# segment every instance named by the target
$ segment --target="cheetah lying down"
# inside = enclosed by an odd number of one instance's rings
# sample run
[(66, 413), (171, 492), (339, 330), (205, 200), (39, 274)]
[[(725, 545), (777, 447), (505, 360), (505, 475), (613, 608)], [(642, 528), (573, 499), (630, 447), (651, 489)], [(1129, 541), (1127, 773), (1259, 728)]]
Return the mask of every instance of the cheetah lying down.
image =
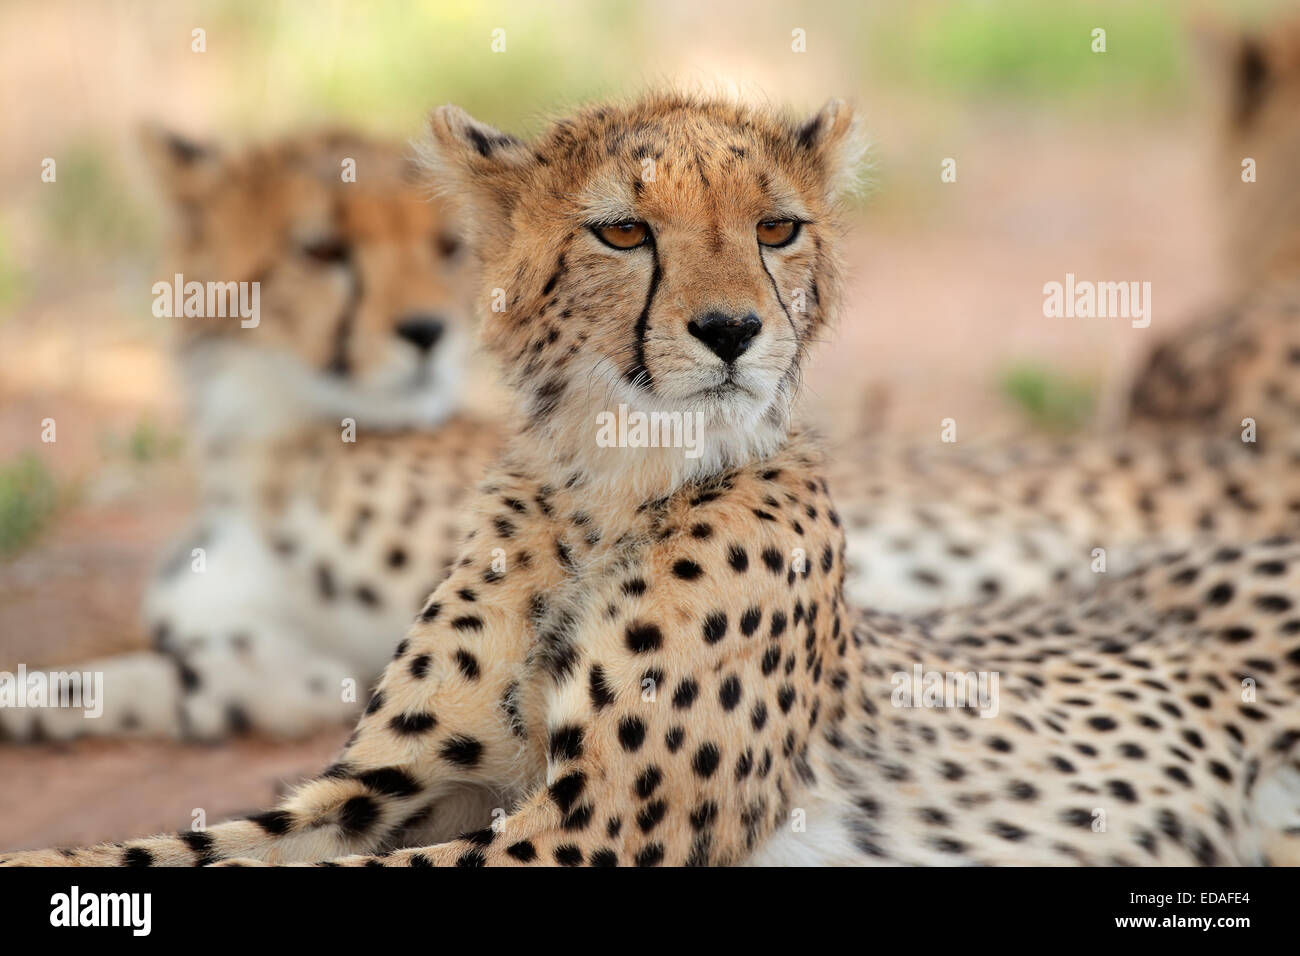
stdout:
[[(506, 311), (487, 311), (483, 336), (518, 394), (527, 422), (476, 496), (461, 556), (400, 644), (340, 760), (273, 810), (211, 829), (93, 848), (8, 855), (8, 864), (139, 865), (323, 862), (363, 865), (861, 863), (1250, 863), (1294, 861), (1288, 828), (1300, 803), (1287, 769), (1300, 733), (1296, 670), (1300, 665), (1300, 546), (1284, 540), (1170, 556), (1086, 590), (910, 620), (850, 610), (844, 598), (845, 539), (815, 440), (788, 421), (805, 349), (834, 311), (840, 293), (836, 207), (861, 153), (852, 112), (836, 102), (801, 124), (730, 102), (666, 94), (577, 113), (528, 145), (447, 107), (435, 113), (429, 159), (464, 207), (484, 268), (483, 299), (505, 289)], [(704, 454), (691, 459), (678, 448), (608, 448), (594, 442), (598, 414), (622, 403), (635, 410), (702, 415)], [(948, 675), (969, 675), (970, 697), (947, 700)]]
[(104, 714), (92, 720), (73, 708), (0, 709), (0, 735), (23, 741), (129, 734), (211, 740), (245, 729), (289, 737), (354, 720), (399, 635), (449, 567), (459, 540), (461, 503), (498, 449), (498, 430), (461, 412), (473, 263), (454, 218), (413, 175), (409, 151), (338, 131), (299, 135), (233, 152), (154, 130), (145, 139), (146, 152), (180, 223), (168, 276), (260, 282), (261, 320), (252, 328), (214, 317), (176, 320), (178, 376), (187, 389), (201, 504), (192, 529), (175, 542), (147, 590), (143, 611), (152, 649), (82, 664), (78, 670), (102, 673)]

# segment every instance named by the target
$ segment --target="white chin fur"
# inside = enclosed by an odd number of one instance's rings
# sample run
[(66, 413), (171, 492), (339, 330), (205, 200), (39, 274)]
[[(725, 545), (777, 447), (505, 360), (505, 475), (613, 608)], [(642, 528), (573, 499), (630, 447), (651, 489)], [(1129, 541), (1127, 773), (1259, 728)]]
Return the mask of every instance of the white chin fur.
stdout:
[(432, 427), (454, 414), (461, 402), (465, 349), (459, 336), (441, 340), (420, 377), (420, 360), (413, 349), (395, 342), (387, 361), (361, 378), (339, 377), (308, 366), (291, 353), (227, 342), (198, 343), (186, 358), (183, 367), (198, 435), (207, 440), (262, 440), (284, 435), (307, 425), (326, 422), (337, 425), (345, 418), (354, 419), (358, 428)]
[[(632, 385), (611, 362), (597, 362), (569, 377), (572, 384), (545, 428), (547, 436), (563, 467), (579, 466), (600, 484), (628, 488), (647, 498), (668, 493), (686, 482), (702, 479), (776, 452), (787, 435), (791, 406), (789, 391), (778, 378), (773, 384), (765, 382), (765, 371), (740, 371), (736, 380), (744, 387), (723, 398), (706, 397), (678, 398), (659, 390), (649, 391)], [(689, 455), (686, 447), (602, 447), (597, 440), (602, 413), (617, 413), (621, 404), (632, 414), (703, 415)], [(705, 378), (701, 387), (707, 387), (714, 379)]]

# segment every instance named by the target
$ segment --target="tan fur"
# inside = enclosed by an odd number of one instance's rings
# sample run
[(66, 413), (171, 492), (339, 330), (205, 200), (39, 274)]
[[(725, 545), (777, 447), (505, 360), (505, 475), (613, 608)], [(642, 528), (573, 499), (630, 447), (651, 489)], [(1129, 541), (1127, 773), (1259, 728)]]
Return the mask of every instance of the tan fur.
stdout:
[[(344, 313), (355, 287), (337, 264), (315, 260), (309, 250), (332, 242), (348, 246), (357, 278), (364, 288), (345, 352), (355, 374), (364, 378), (381, 364), (393, 340), (394, 326), (410, 313), (441, 313), (465, 327), (469, 322), (467, 303), (474, 281), (463, 231), (441, 202), (432, 201), (409, 148), (383, 143), (343, 131), (304, 134), (230, 153), (213, 146), (187, 143), (168, 133), (154, 131), (145, 136), (146, 149), (159, 181), (176, 211), (179, 241), (170, 248), (169, 265), (193, 281), (260, 281), (265, 322), (256, 329), (240, 328), (239, 323), (215, 318), (175, 322), (182, 338), (256, 339), (258, 348), (290, 351), (312, 367), (325, 368), (336, 352), (334, 319)], [(343, 180), (343, 161), (355, 160), (356, 181)]]
[[(484, 251), (484, 305), (495, 287), (507, 290), (507, 311), (486, 314), (484, 336), (520, 392), (528, 423), (480, 494), (470, 535), (452, 576), (435, 591), (388, 671), (338, 766), (269, 816), (215, 828), (203, 837), (148, 844), (155, 863), (247, 855), (280, 862), (379, 849), (429, 811), (436, 819), (466, 786), (496, 792), (514, 811), (495, 836), (393, 858), (391, 862), (722, 862), (738, 860), (776, 825), (805, 776), (804, 751), (818, 718), (823, 655), (842, 653), (848, 635), (839, 598), (838, 522), (807, 439), (786, 436), (790, 400), (805, 346), (836, 297), (834, 196), (829, 184), (842, 178), (841, 150), (853, 133), (849, 111), (835, 104), (804, 124), (726, 103), (662, 96), (561, 121), (531, 149), (445, 109), (433, 121), (442, 174), (474, 196), (475, 243)], [(675, 401), (704, 411), (713, 429), (703, 464), (690, 464), (681, 449), (595, 449), (592, 411), (620, 400), (645, 408)], [(617, 175), (634, 190), (643, 150), (659, 154), (655, 182), (645, 182), (635, 214), (653, 224), (664, 285), (652, 297), (654, 262), (647, 249), (614, 253), (592, 236), (577, 198), (588, 177)], [(721, 304), (754, 309), (763, 331), (736, 366), (749, 385), (693, 398), (692, 392), (722, 385), (717, 359), (685, 329), (692, 316)], [(758, 222), (787, 212), (807, 218), (802, 236), (789, 247), (761, 251), (754, 236)], [(778, 289), (809, 289), (807, 312), (787, 313)], [(751, 690), (775, 672), (784, 689), (766, 701)], [(791, 655), (778, 672), (768, 641), (789, 643)], [(91, 851), (72, 860), (125, 858), (120, 849)], [(635, 329), (647, 313), (642, 377)], [(503, 572), (492, 558), (496, 547), (506, 550)], [(733, 787), (739, 759), (747, 782)], [(591, 374), (612, 364), (612, 377)]]
[[(500, 443), (496, 427), (459, 413), (471, 323), (472, 258), (457, 220), (416, 176), (410, 150), (342, 132), (297, 135), (231, 152), (153, 130), (144, 141), (160, 185), (173, 206), (179, 232), (166, 257), (184, 281), (260, 282), (260, 323), (245, 328), (238, 317), (166, 317), (177, 335), (179, 374), (191, 397), (189, 430), (203, 500), (192, 528), (169, 549), (145, 596), (143, 620), (153, 649), (84, 665), (104, 675), (104, 716), (93, 721), (70, 709), (0, 711), (0, 731), (22, 740), (125, 734), (213, 739), (248, 730), (293, 737), (355, 717), (398, 636), (449, 568), (462, 533), (464, 500)], [(440, 338), (423, 350), (398, 333), (411, 320), (441, 323)], [(344, 161), (355, 163), (355, 181), (344, 180)]]
[[(1222, 203), (1224, 253), (1232, 289), (1227, 306), (1213, 310), (1161, 340), (1133, 381), (1131, 407), (1133, 420), (1165, 430), (1182, 423), (1224, 436), (1239, 434), (1247, 417), (1257, 425), (1260, 444), (1287, 445), (1299, 440), (1300, 393), (1296, 387), (1300, 356), (1300, 194), (1292, 186), (1300, 167), (1300, 18), (1245, 33), (1205, 32), (1202, 37), (1202, 54), (1217, 102), (1214, 135), (1217, 139), (1212, 177)], [(1243, 181), (1242, 163), (1246, 158), (1255, 161), (1256, 181)]]
[[(1245, 292), (1263, 280), (1293, 277), (1300, 268), (1300, 197), (1292, 185), (1300, 169), (1300, 17), (1243, 33), (1219, 33), (1205, 36), (1202, 69), (1209, 74), (1216, 103), (1216, 159), (1212, 179), (1221, 197), (1224, 213), (1223, 247), (1236, 293)], [(1243, 182), (1243, 160), (1255, 160), (1256, 181)]]
[[(530, 418), (476, 498), (470, 533), (451, 577), (430, 596), (337, 764), (273, 811), (206, 831), (83, 850), (12, 855), (9, 864), (229, 864), (325, 860), (346, 865), (625, 865), (763, 863), (1255, 863), (1292, 857), (1284, 835), (1256, 806), (1263, 778), (1272, 802), (1289, 797), (1283, 776), (1300, 736), (1293, 669), (1300, 665), (1300, 628), (1293, 616), (1300, 552), (1287, 540), (1169, 555), (1081, 590), (913, 619), (848, 611), (843, 598), (843, 532), (813, 439), (786, 426), (784, 392), (833, 292), (834, 214), (828, 203), (853, 124), (839, 105), (800, 125), (724, 103), (652, 96), (631, 106), (588, 111), (558, 125), (531, 147), (446, 109), (433, 122), (440, 170), (472, 194), (488, 289), (503, 288), (512, 307), (487, 319), (486, 337), (504, 363)], [(697, 402), (719, 420), (713, 464), (687, 467), (662, 454), (595, 452), (578, 437), (595, 394), (648, 406), (717, 375), (719, 359), (689, 336), (691, 317), (718, 304), (716, 283), (762, 318), (762, 332), (734, 364), (789, 362), (760, 397), (738, 389)], [(676, 296), (658, 298), (650, 249), (602, 252), (581, 213), (591, 179), (631, 171), (643, 130), (662, 151), (659, 176), (631, 212), (654, 232)], [(905, 706), (895, 701), (896, 677), (914, 669), (999, 673), (1006, 685), (986, 716), (970, 705)], [(794, 188), (811, 215), (800, 242), (776, 251), (744, 243), (743, 232), (772, 213), (752, 200), (762, 182)], [(458, 838), (421, 847), (411, 842), (467, 818), (465, 793), (499, 798), (506, 815)], [(778, 290), (817, 282), (807, 317), (786, 315)], [(713, 236), (726, 263), (700, 258), (700, 242)], [(756, 435), (735, 433), (752, 411), (766, 428)], [(592, 378), (597, 363), (612, 363), (625, 378)], [(761, 164), (736, 163), (735, 144)]]

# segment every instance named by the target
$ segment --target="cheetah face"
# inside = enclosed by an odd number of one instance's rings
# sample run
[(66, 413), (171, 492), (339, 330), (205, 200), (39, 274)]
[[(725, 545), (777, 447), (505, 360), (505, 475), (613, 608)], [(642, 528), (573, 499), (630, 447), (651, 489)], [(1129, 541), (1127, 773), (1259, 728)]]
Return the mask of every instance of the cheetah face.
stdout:
[(237, 430), (351, 416), (362, 426), (381, 427), (434, 424), (456, 408), (470, 325), (472, 259), (455, 221), (417, 180), (403, 151), (343, 134), (288, 140), (232, 157), (164, 135), (153, 136), (150, 153), (179, 213), (182, 235), (169, 276), (179, 271), (187, 281), (258, 282), (261, 317), (255, 327), (242, 327), (238, 318), (192, 317), (174, 319), (183, 343), (200, 426)]
[(775, 436), (783, 436), (806, 350), (835, 307), (839, 282), (834, 251), (837, 201), (859, 155), (851, 110), (835, 102), (806, 122), (794, 122), (738, 104), (659, 94), (627, 107), (590, 109), (555, 125), (531, 146), (476, 122), (452, 106), (435, 113), (430, 157), (437, 177), (466, 202), (466, 218), (484, 255), (483, 336), (524, 398), (531, 425), (575, 454), (594, 417), (622, 406), (644, 413), (698, 415), (714, 467), (748, 455)]

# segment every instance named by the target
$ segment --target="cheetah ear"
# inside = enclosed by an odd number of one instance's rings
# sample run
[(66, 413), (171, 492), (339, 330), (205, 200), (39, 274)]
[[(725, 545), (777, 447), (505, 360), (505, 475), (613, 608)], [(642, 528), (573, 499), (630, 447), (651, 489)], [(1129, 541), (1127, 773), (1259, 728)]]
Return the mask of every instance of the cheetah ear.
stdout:
[(1259, 38), (1247, 35), (1239, 38), (1232, 61), (1230, 115), (1233, 122), (1240, 126), (1246, 126), (1256, 116), (1267, 98), (1274, 83), (1274, 68), (1267, 48)]
[(833, 202), (858, 189), (865, 178), (869, 143), (863, 127), (852, 106), (844, 100), (832, 99), (825, 104), (819, 112), (794, 130), (795, 140), (799, 149), (810, 152), (817, 156), (825, 172), (827, 199)]
[(474, 233), (480, 236), (505, 228), (517, 198), (524, 173), (535, 161), (531, 150), (519, 139), (475, 120), (459, 107), (447, 105), (435, 110), (430, 120), (431, 137), (420, 147), (420, 155), (431, 175), (434, 187), (446, 194), (459, 209)]
[(1192, 24), (1190, 31), (1191, 44), (1203, 68), (1196, 73), (1208, 79), (1207, 98), (1230, 124), (1244, 128), (1255, 118), (1267, 99), (1277, 79), (1276, 55), (1264, 36), (1249, 32), (1242, 32), (1217, 20), (1201, 19)]
[(140, 128), (139, 135), (142, 150), (164, 195), (178, 205), (198, 199), (218, 182), (223, 159), (221, 151), (214, 146), (196, 141), (157, 125), (150, 124)]

